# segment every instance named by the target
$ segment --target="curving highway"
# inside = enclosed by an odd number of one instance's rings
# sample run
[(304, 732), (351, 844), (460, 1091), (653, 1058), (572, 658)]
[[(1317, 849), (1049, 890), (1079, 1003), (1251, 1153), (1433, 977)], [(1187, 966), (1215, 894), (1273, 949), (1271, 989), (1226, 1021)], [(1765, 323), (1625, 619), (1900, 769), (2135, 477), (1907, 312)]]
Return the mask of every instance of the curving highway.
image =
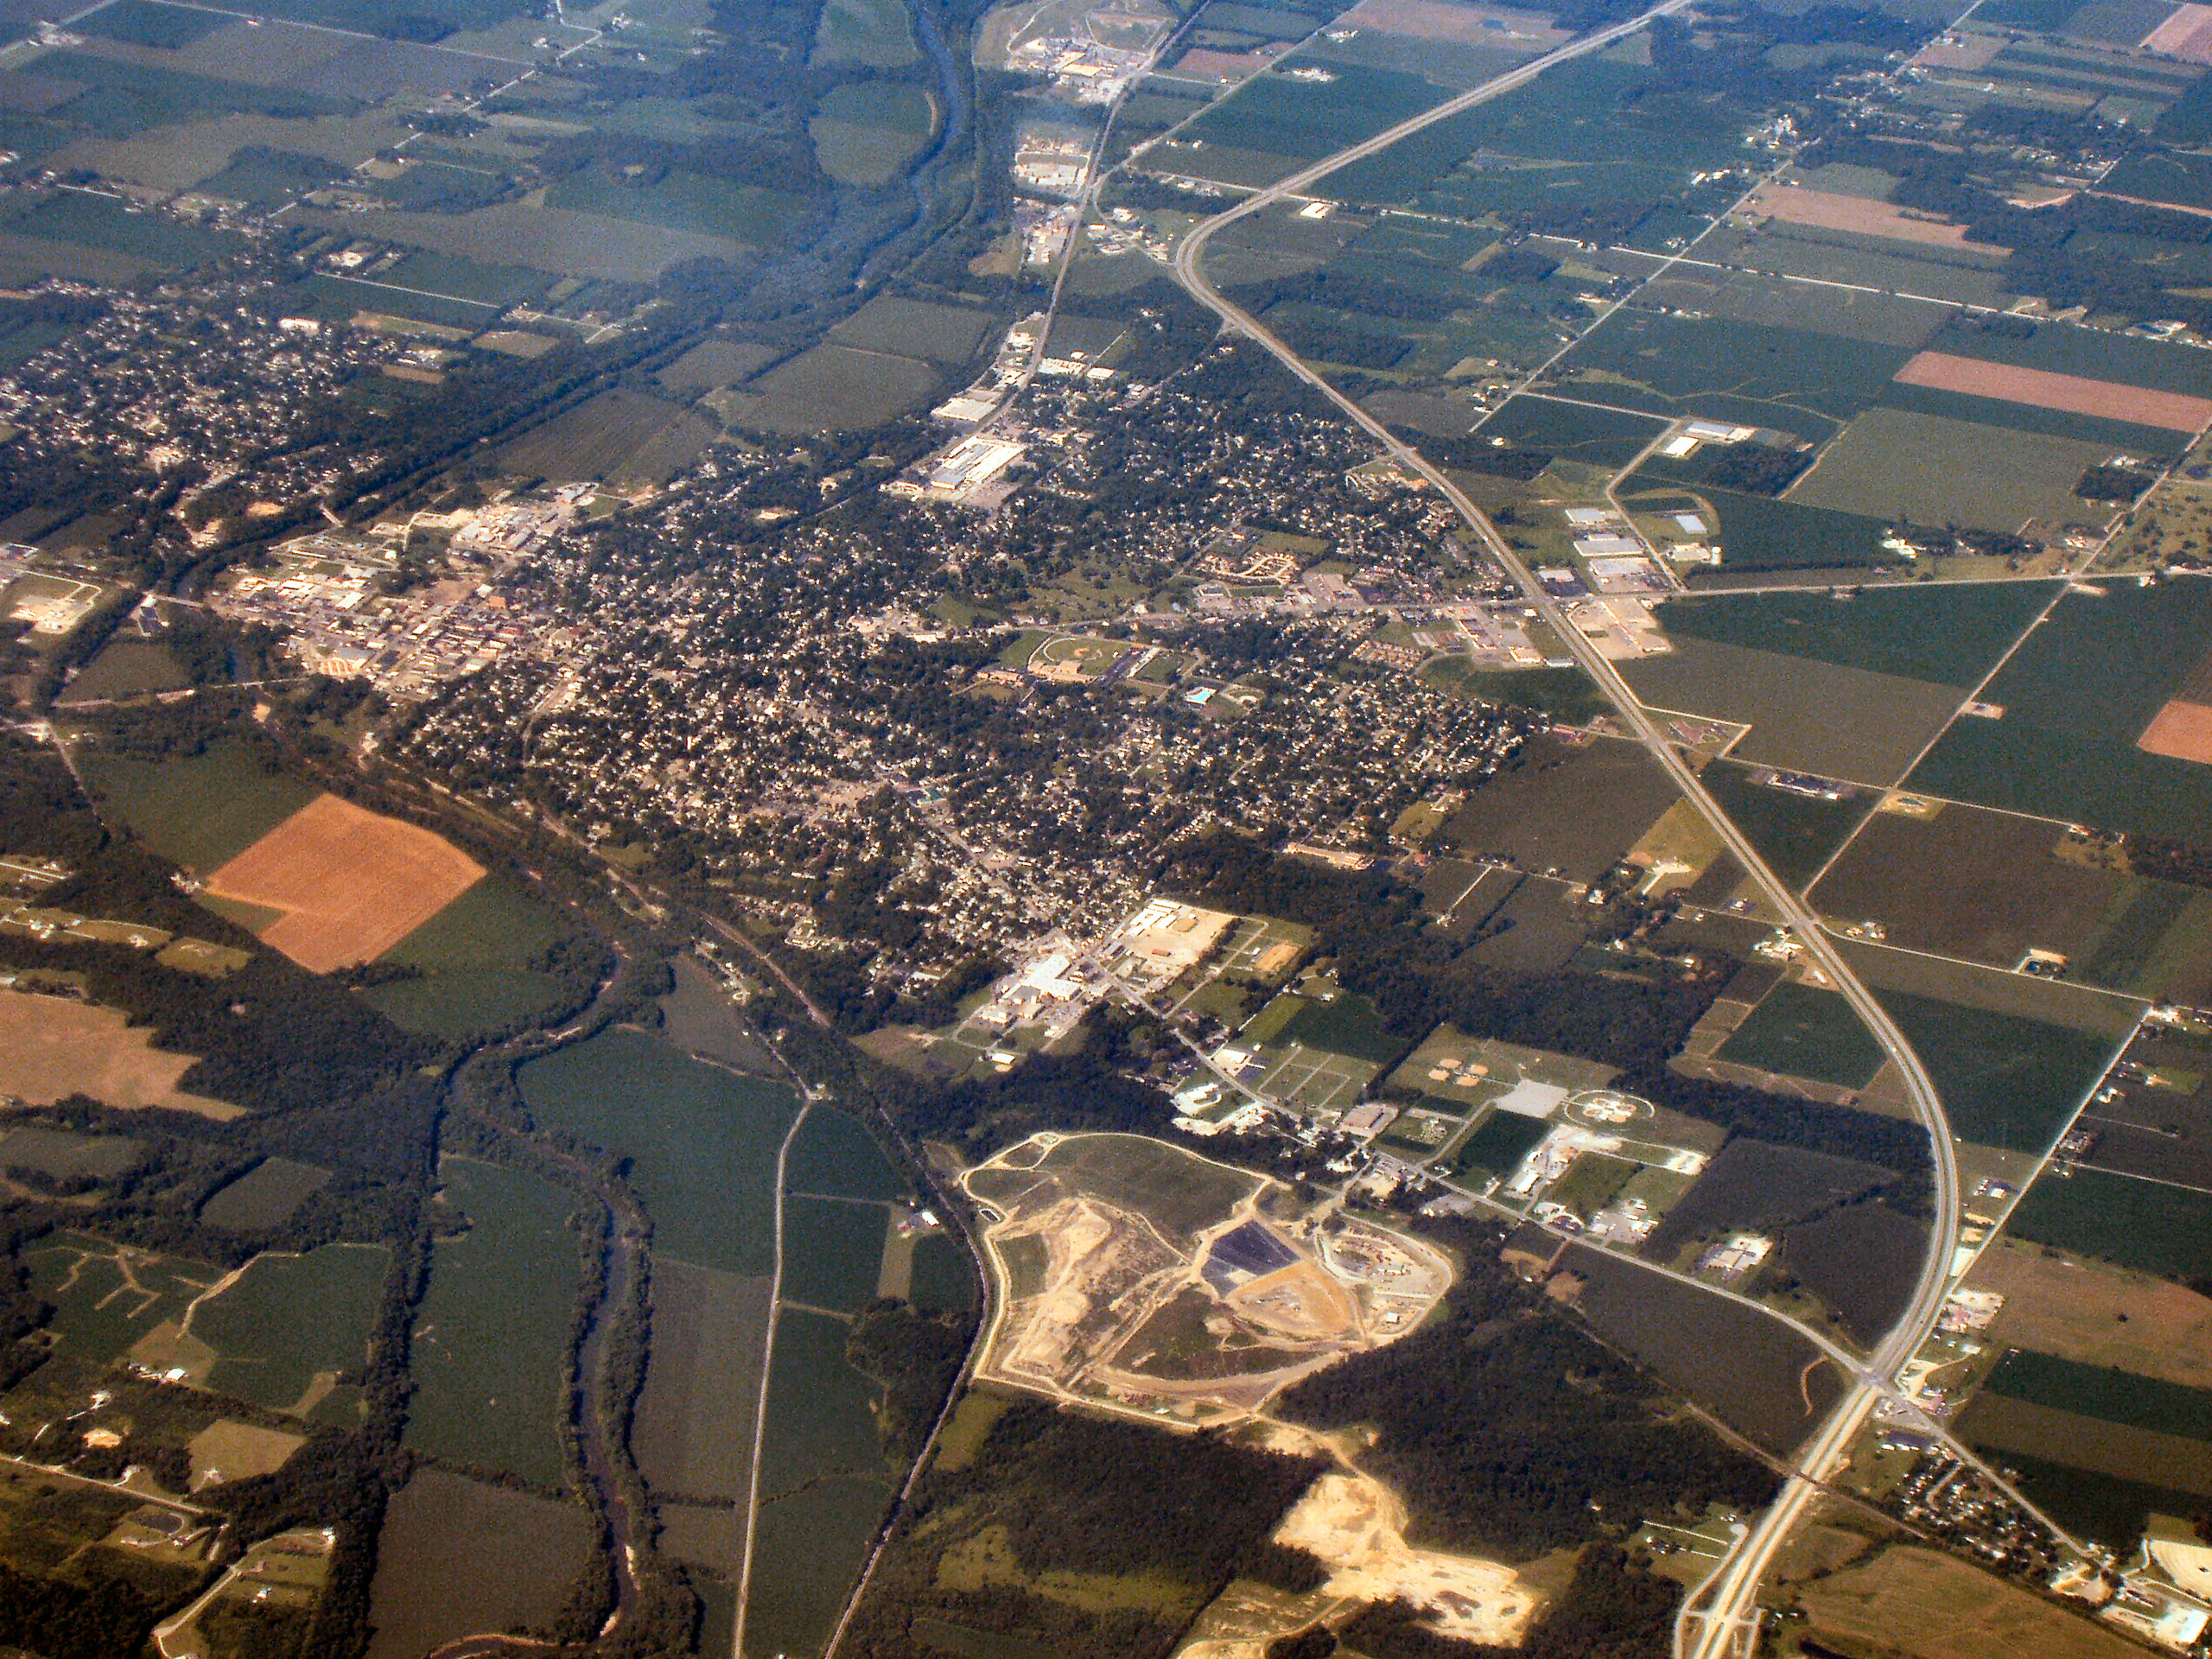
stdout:
[(1713, 1576), (1683, 1605), (1675, 1630), (1678, 1659), (1744, 1659), (1757, 1647), (1757, 1592), (1774, 1554), (1905, 1363), (1931, 1332), (1948, 1289), (1948, 1267), (1960, 1225), (1961, 1197), (1953, 1135), (1934, 1084), (1901, 1031), (1850, 967), (1808, 908), (1772, 872), (1642, 705), (1612, 663), (1576, 627), (1470, 498), (1444, 474), (1307, 365), (1256, 319), (1222, 295), (1203, 270), (1206, 245), (1221, 230), (1422, 129), (1526, 85), (1553, 67), (1602, 48), (1689, 4), (1691, 0), (1663, 0), (1636, 18), (1586, 35), (1287, 176), (1194, 227), (1176, 248), (1172, 269), (1179, 283), (1232, 327), (1249, 336), (1370, 435), (1394, 461), (1426, 480), (1454, 508), (1616, 707), (1624, 730), (1641, 743), (1707, 819), (1815, 965), (1844, 996), (1903, 1076), (1914, 1111), (1930, 1136), (1935, 1201), (1929, 1246), (1907, 1307), (1795, 1459), (1795, 1471), (1773, 1505), (1747, 1529)]

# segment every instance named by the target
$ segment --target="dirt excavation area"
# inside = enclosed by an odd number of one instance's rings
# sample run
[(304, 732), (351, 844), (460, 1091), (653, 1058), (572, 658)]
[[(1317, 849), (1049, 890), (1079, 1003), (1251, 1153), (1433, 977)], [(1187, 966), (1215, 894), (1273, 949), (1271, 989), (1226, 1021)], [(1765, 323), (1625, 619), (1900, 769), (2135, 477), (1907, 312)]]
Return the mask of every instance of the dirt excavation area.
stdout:
[(1443, 1637), (1471, 1642), (1505, 1644), (1517, 1642), (1540, 1598), (1519, 1582), (1514, 1570), (1497, 1562), (1412, 1548), (1403, 1538), (1404, 1512), (1395, 1495), (1379, 1483), (1363, 1476), (1333, 1471), (1321, 1476), (1286, 1516), (1275, 1535), (1276, 1541), (1312, 1553), (1330, 1571), (1324, 1594), (1374, 1604), (1396, 1599), (1427, 1610), (1428, 1624)]

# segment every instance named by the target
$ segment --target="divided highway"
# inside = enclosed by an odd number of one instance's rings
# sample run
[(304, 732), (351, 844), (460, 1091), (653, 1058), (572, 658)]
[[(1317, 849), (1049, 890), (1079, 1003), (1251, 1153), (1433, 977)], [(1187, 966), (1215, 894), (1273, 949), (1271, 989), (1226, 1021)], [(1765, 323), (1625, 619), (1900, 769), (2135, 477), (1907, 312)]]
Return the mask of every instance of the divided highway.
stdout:
[(1176, 249), (1173, 268), (1179, 283), (1229, 325), (1257, 342), (1376, 439), (1386, 453), (1448, 500), (1616, 707), (1624, 730), (1643, 744), (1712, 826), (1821, 972), (1847, 1000), (1903, 1076), (1914, 1111), (1930, 1136), (1934, 1180), (1934, 1216), (1929, 1244), (1909, 1305), (1795, 1460), (1795, 1471), (1774, 1504), (1748, 1529), (1713, 1574), (1684, 1605), (1676, 1625), (1677, 1659), (1747, 1659), (1758, 1643), (1757, 1592), (1770, 1561), (1818, 1491), (1817, 1481), (1839, 1461), (1904, 1363), (1925, 1340), (1947, 1296), (1950, 1259), (1960, 1226), (1961, 1195), (1953, 1135), (1934, 1084), (1901, 1031), (1847, 963), (1816, 918), (1779, 879), (1720, 807), (1609, 660), (1573, 623), (1471, 499), (1439, 468), (1330, 384), (1255, 318), (1220, 294), (1203, 269), (1206, 245), (1223, 229), (1429, 125), (1526, 85), (1551, 67), (1602, 48), (1689, 4), (1692, 0), (1664, 0), (1639, 16), (1569, 43), (1287, 176), (1192, 228)]

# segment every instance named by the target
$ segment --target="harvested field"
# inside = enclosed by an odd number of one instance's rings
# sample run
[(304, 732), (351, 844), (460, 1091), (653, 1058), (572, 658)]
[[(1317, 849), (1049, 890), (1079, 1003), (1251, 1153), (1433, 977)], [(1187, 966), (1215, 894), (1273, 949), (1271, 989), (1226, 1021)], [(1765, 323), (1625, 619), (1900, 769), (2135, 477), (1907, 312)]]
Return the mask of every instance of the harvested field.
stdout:
[(282, 918), (260, 931), (264, 941), (311, 971), (321, 973), (377, 958), (436, 914), (483, 876), (484, 868), (431, 831), (364, 809), (325, 793), (207, 876), (206, 890), (213, 895), (283, 912)]
[(371, 1596), (372, 1631), (368, 1659), (412, 1659), (463, 1636), (550, 1624), (561, 1608), (572, 1575), (586, 1562), (591, 1547), (592, 1522), (584, 1509), (480, 1484), (435, 1468), (419, 1467), (405, 1488), (391, 1499), (380, 1537)]
[(2145, 753), (2202, 764), (2212, 764), (2212, 705), (2178, 697), (2164, 704), (2136, 741), (2136, 747)]
[(652, 1491), (716, 1498), (740, 1498), (746, 1490), (761, 1360), (770, 1307), (768, 1281), (703, 1268), (664, 1255), (655, 1258), (652, 1281), (652, 1345), (633, 1433), (641, 1472)]
[(208, 1426), (192, 1439), (188, 1448), (192, 1464), (191, 1489), (196, 1492), (207, 1485), (276, 1472), (305, 1441), (305, 1436), (280, 1430), (258, 1427), (234, 1419), (222, 1419)]
[(1450, 3), (1448, 0), (1364, 0), (1336, 19), (1334, 27), (1357, 29), (1423, 39), (1497, 47), (1510, 43), (1532, 50), (1549, 49), (1570, 38), (1570, 32), (1557, 28), (1541, 13), (1497, 7)]
[(2010, 402), (2193, 433), (2212, 422), (2212, 400), (1925, 350), (1904, 365), (1894, 377), (1901, 383), (1994, 398)]
[[(1816, 191), (1783, 183), (1763, 187), (1753, 197), (1749, 208), (1789, 223), (1951, 248), (1969, 246), (1967, 227), (1864, 197)], [(2001, 252), (1991, 245), (1975, 245)]]
[(2212, 1388), (2212, 1297), (2145, 1274), (2006, 1238), (1981, 1256), (1970, 1279), (1971, 1288), (1999, 1294), (2006, 1299), (1989, 1332), (1993, 1340), (2090, 1364), (2109, 1367), (2196, 1388)]
[(130, 1026), (123, 1013), (72, 1000), (0, 991), (0, 1090), (35, 1105), (48, 1105), (79, 1092), (121, 1109), (168, 1108), (224, 1121), (242, 1115), (242, 1108), (178, 1089), (178, 1080), (197, 1063), (194, 1056), (157, 1052), (151, 1046), (152, 1029)]
[(1849, 1643), (1853, 1651), (1878, 1651), (1907, 1659), (1986, 1659), (1997, 1653), (2033, 1654), (2039, 1659), (2139, 1659), (2142, 1650), (2116, 1631), (2066, 1611), (2035, 1593), (1932, 1550), (1892, 1547), (1871, 1561), (1813, 1581), (1801, 1592), (1800, 1605), (1808, 1615), (1808, 1635)]
[(2212, 65), (2212, 5), (2188, 3), (2181, 4), (2140, 42), (2141, 50), (2202, 65)]

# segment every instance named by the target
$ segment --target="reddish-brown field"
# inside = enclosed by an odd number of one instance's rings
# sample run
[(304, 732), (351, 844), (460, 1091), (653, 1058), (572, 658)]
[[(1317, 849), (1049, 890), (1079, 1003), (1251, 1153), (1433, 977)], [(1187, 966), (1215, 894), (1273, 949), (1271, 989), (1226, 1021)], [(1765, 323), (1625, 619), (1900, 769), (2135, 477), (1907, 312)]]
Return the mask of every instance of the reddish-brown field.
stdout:
[(1919, 353), (1893, 377), (1897, 382), (2194, 434), (2212, 419), (2212, 400), (1932, 352)]
[(2183, 3), (2141, 42), (2142, 49), (2201, 65), (2212, 65), (2212, 5)]
[[(1545, 17), (1536, 13), (1505, 8), (1448, 3), (1444, 0), (1360, 0), (1360, 3), (1335, 20), (1334, 27), (1350, 27), (1422, 39), (1451, 41), (1479, 45), (1504, 45), (1517, 40), (1534, 41), (1548, 48), (1570, 38), (1567, 32), (1553, 28)], [(1491, 25), (1493, 20), (1504, 25), (1503, 30)]]
[(1266, 68), (1273, 60), (1271, 55), (1257, 53), (1230, 53), (1208, 48), (1195, 48), (1185, 54), (1176, 63), (1174, 71), (1177, 74), (1210, 79), (1226, 84), (1239, 80)]
[(1947, 247), (1989, 246), (1968, 242), (1966, 227), (1936, 219), (1916, 216), (1892, 204), (1866, 198), (1807, 189), (1797, 186), (1778, 184), (1762, 187), (1749, 204), (1752, 210), (1791, 223)]
[(2212, 764), (2212, 706), (2177, 698), (2166, 703), (2139, 737), (2135, 747), (2147, 753), (2204, 764)]
[(205, 885), (212, 895), (282, 912), (281, 918), (261, 931), (263, 941), (313, 972), (324, 972), (376, 958), (442, 910), (484, 874), (483, 868), (435, 833), (325, 794), (315, 799), (212, 874)]
[(1973, 1271), (1971, 1288), (2000, 1294), (2006, 1299), (1989, 1333), (1997, 1342), (2196, 1388), (2212, 1388), (2212, 1299), (2181, 1285), (2104, 1263), (2072, 1257), (2029, 1243), (2005, 1243), (1981, 1255)]

